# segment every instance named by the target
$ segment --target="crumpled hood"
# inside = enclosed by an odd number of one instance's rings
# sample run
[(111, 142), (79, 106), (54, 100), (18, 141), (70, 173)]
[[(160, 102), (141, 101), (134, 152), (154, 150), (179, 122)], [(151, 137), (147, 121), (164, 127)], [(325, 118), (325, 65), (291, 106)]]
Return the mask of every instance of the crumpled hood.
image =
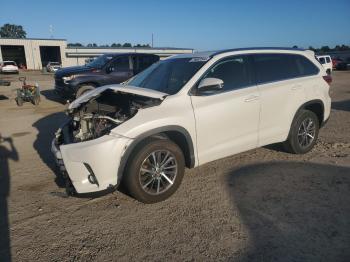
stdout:
[(104, 91), (108, 89), (118, 92), (134, 94), (147, 97), (159, 99), (163, 100), (168, 94), (158, 91), (155, 90), (138, 87), (133, 86), (115, 85), (107, 85), (95, 89), (91, 91), (84, 94), (75, 100), (69, 105), (68, 109), (74, 109), (78, 107), (83, 103), (84, 103), (97, 96)]

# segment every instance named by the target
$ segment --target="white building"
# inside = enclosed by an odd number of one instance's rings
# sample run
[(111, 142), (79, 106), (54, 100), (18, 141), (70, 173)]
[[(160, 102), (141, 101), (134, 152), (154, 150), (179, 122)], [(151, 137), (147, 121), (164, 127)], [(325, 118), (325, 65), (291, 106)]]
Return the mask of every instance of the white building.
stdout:
[(61, 62), (63, 67), (79, 65), (84, 65), (86, 59), (95, 57), (105, 53), (125, 53), (129, 52), (150, 53), (158, 55), (162, 58), (178, 54), (193, 53), (193, 49), (177, 48), (118, 48), (98, 47), (94, 48), (82, 47), (67, 47), (67, 41), (64, 39), (44, 39), (28, 38), (24, 39), (4, 38), (0, 38), (0, 61), (4, 61), (8, 60), (15, 61), (18, 65), (22, 65), (31, 70), (41, 70), (49, 61), (54, 62)]

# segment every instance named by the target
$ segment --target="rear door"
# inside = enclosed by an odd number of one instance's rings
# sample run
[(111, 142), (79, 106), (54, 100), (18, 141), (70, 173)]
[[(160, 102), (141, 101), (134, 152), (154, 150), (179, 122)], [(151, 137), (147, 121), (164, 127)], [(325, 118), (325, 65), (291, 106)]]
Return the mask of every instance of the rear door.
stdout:
[(261, 146), (285, 140), (289, 132), (291, 122), (297, 109), (305, 102), (304, 80), (298, 76), (300, 76), (299, 70), (296, 63), (296, 59), (298, 55), (279, 53), (281, 54), (254, 54), (254, 66), (256, 74), (256, 79), (261, 96), (260, 126), (259, 127), (259, 146)]
[(251, 68), (251, 60), (249, 55), (240, 55), (222, 59), (204, 74), (202, 78), (218, 78), (224, 81), (224, 90), (210, 93), (197, 93), (191, 96), (192, 103), (196, 121), (197, 145), (199, 162), (201, 164), (247, 150), (257, 147), (260, 103), (259, 93), (254, 81)]
[(116, 84), (121, 83), (127, 80), (133, 76), (133, 71), (131, 67), (131, 60), (130, 56), (120, 56), (111, 61), (107, 67), (106, 73), (108, 74), (108, 84)]

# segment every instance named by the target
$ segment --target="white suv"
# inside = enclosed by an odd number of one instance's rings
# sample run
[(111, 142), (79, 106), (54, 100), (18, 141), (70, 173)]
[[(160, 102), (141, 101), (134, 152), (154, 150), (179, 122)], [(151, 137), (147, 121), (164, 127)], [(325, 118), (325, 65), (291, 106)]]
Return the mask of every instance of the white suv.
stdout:
[(282, 141), (289, 152), (300, 154), (310, 151), (316, 142), (319, 130), (329, 117), (331, 102), (329, 94), (329, 86), (331, 79), (317, 60), (312, 51), (291, 49), (261, 48), (250, 48), (198, 53), (174, 56), (154, 64), (122, 85), (103, 86), (83, 95), (71, 103), (68, 110), (69, 120), (56, 132), (56, 136), (52, 143), (52, 149), (60, 169), (71, 184), (70, 190), (79, 193), (86, 193), (115, 188), (122, 182), (131, 195), (140, 201), (147, 203), (157, 202), (165, 199), (175, 192), (181, 183), (185, 167), (192, 168), (225, 157), (255, 148)]

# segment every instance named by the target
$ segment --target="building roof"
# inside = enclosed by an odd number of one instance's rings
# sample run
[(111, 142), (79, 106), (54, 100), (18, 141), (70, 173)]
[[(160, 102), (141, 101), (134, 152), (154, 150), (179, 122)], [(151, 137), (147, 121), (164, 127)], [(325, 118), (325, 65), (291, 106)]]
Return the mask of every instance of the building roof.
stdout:
[(166, 47), (96, 47), (78, 46), (67, 46), (67, 49), (118, 49), (116, 50), (120, 49), (124, 50), (125, 49), (139, 49), (156, 50), (195, 50), (192, 48), (184, 48)]
[(4, 37), (0, 37), (0, 41), (2, 39), (17, 40), (43, 40), (58, 41), (67, 41), (66, 39), (62, 39), (46, 38), (12, 38)]

